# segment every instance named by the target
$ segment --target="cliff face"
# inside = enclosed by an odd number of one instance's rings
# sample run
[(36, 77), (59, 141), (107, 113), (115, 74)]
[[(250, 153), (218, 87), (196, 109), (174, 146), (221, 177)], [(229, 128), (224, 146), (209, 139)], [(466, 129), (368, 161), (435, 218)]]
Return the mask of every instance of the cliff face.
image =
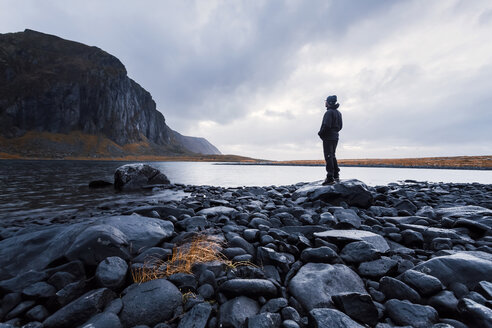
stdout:
[(44, 132), (56, 134), (66, 134), (76, 131), (83, 135), (96, 135), (106, 138), (122, 147), (129, 144), (138, 144), (149, 149), (143, 153), (165, 155), (199, 153), (206, 154), (221, 154), (216, 148), (203, 138), (184, 137), (167, 126), (163, 115), (158, 111), (150, 93), (128, 77), (124, 65), (115, 57), (98, 48), (30, 30), (18, 33), (0, 34), (0, 136), (9, 139), (15, 139), (23, 136), (29, 131)]

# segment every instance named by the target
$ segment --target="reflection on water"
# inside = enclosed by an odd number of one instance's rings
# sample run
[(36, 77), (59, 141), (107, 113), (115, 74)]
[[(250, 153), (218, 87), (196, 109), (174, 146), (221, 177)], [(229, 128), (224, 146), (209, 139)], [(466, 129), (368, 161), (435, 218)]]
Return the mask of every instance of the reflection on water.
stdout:
[[(40, 219), (62, 214), (68, 216), (85, 211), (84, 213), (97, 213), (107, 204), (131, 205), (144, 198), (158, 202), (170, 198), (168, 194), (149, 191), (134, 193), (117, 193), (111, 188), (92, 190), (88, 188), (88, 183), (93, 180), (104, 180), (112, 182), (115, 169), (126, 162), (84, 161), (34, 161), (0, 160), (0, 228), (12, 219), (17, 220), (29, 217)], [(235, 165), (216, 165), (212, 163), (178, 162), (154, 162), (150, 164), (165, 173), (173, 183), (197, 185), (213, 185), (226, 187), (284, 185), (320, 180), (324, 178), (324, 167)], [(363, 181), (369, 185), (379, 185), (409, 179), (436, 182), (461, 182), (468, 183), (475, 182), (492, 184), (492, 171), (411, 169), (366, 168), (342, 167), (342, 178), (355, 178)]]

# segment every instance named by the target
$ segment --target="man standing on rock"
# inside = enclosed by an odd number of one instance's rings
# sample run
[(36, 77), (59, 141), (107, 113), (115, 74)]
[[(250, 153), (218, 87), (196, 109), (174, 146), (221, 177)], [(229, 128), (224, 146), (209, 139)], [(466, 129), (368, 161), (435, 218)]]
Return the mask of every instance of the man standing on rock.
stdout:
[(337, 96), (335, 95), (327, 97), (325, 104), (326, 109), (320, 130), (318, 133), (323, 142), (323, 149), (326, 166), (327, 175), (323, 185), (330, 185), (339, 182), (339, 169), (335, 154), (339, 138), (339, 132), (342, 128), (342, 116), (338, 109), (339, 105), (337, 102)]

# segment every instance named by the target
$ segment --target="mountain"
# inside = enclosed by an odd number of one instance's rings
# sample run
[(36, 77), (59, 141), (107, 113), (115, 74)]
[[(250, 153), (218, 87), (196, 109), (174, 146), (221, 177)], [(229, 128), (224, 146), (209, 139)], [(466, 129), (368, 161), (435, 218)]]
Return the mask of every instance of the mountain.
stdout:
[(125, 67), (117, 58), (98, 48), (67, 40), (54, 36), (26, 29), (24, 32), (0, 34), (0, 154), (18, 154), (29, 157), (105, 157), (135, 155), (173, 155), (220, 154), (219, 150), (205, 139), (184, 136), (168, 127), (162, 113), (158, 111), (150, 93), (128, 77)]

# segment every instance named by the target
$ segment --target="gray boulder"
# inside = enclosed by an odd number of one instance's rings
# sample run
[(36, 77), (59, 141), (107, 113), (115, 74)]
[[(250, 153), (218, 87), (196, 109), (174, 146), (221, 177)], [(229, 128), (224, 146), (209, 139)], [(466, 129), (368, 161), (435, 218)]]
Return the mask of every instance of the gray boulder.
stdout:
[(212, 308), (210, 304), (205, 302), (206, 303), (200, 303), (194, 306), (191, 310), (184, 314), (183, 318), (179, 322), (178, 328), (203, 328), (207, 327), (207, 323), (209, 318), (212, 311)]
[(471, 323), (477, 327), (492, 328), (492, 309), (491, 309), (472, 300), (467, 298), (462, 298), (458, 303), (458, 309), (461, 314)]
[(101, 312), (108, 303), (117, 296), (110, 290), (106, 288), (102, 288), (100, 289), (94, 290), (87, 293), (60, 309), (43, 322), (44, 327), (48, 328), (67, 327), (74, 327), (82, 324), (99, 312)]
[(240, 296), (235, 298), (228, 301), (221, 305), (220, 309), (219, 322), (219, 326), (222, 327), (243, 328), (245, 324), (247, 319), (254, 316), (259, 312), (260, 308), (256, 301), (245, 296)]
[(365, 328), (353, 320), (345, 314), (337, 310), (328, 308), (318, 308), (310, 311), (309, 313), (311, 317), (310, 323), (310, 327), (323, 328)]
[(316, 232), (313, 234), (314, 236), (331, 242), (339, 243), (343, 244), (358, 241), (364, 241), (373, 246), (378, 252), (383, 253), (387, 252), (390, 248), (388, 244), (384, 238), (380, 235), (368, 231), (362, 230), (328, 230), (321, 232)]
[(298, 189), (292, 194), (292, 199), (296, 200), (300, 198), (306, 198), (311, 201), (321, 200), (335, 204), (343, 201), (352, 206), (367, 208), (371, 206), (373, 201), (373, 196), (365, 184), (358, 180), (352, 179), (350, 180), (346, 180), (339, 184), (325, 186), (321, 185), (321, 182), (317, 182), (309, 184)]
[(430, 327), (439, 320), (438, 312), (430, 306), (414, 304), (407, 301), (403, 301), (392, 299), (385, 303), (386, 311), (392, 321), (399, 325), (406, 325), (418, 328)]
[(413, 270), (407, 270), (398, 278), (403, 281), (412, 287), (416, 290), (421, 294), (425, 296), (432, 295), (443, 290), (443, 286), (439, 280), (439, 279), (421, 272)]
[(414, 267), (413, 270), (423, 272), (439, 279), (443, 285), (448, 286), (454, 282), (465, 284), (469, 289), (473, 289), (481, 280), (490, 280), (492, 269), (492, 254), (478, 251), (471, 251), (469, 252), (459, 252), (452, 255), (442, 256), (436, 257), (422, 263)]
[(248, 296), (255, 297), (263, 296), (268, 298), (275, 297), (277, 293), (277, 289), (274, 284), (270, 281), (265, 279), (232, 279), (223, 283), (220, 287), (220, 291), (227, 295), (239, 296), (242, 295)]
[(109, 312), (104, 312), (96, 315), (78, 328), (121, 328), (123, 327), (118, 316), (116, 314)]
[(333, 265), (321, 263), (308, 263), (302, 267), (290, 281), (288, 287), (290, 292), (301, 304), (307, 311), (317, 308), (324, 307), (332, 307), (333, 305), (331, 298), (332, 295), (348, 292), (354, 292), (362, 294), (367, 294), (363, 282), (359, 276), (347, 266), (340, 264)]
[(123, 306), (119, 316), (124, 327), (132, 327), (141, 324), (153, 326), (160, 322), (166, 321), (172, 318), (177, 307), (181, 305), (182, 301), (182, 295), (176, 286), (167, 280), (163, 279), (158, 279), (139, 284), (133, 284), (126, 289), (122, 298)]
[(116, 189), (124, 191), (141, 189), (142, 187), (147, 185), (164, 184), (169, 184), (170, 182), (168, 178), (158, 170), (146, 164), (127, 164), (120, 167), (115, 171), (114, 178), (114, 185)]
[(108, 257), (99, 263), (97, 267), (95, 276), (97, 281), (102, 287), (106, 287), (112, 289), (118, 289), (122, 287), (125, 281), (126, 276), (128, 269), (128, 265), (125, 260), (124, 260), (119, 257)]

